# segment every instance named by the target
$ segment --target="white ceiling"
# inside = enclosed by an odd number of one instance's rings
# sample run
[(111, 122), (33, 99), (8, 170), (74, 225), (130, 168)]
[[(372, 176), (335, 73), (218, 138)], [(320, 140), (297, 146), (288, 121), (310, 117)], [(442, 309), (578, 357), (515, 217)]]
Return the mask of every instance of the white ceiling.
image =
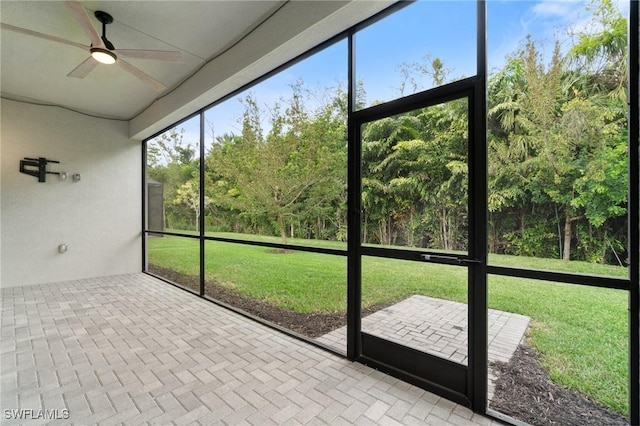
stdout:
[[(344, 0), (340, 1), (290, 1), (284, 0), (234, 1), (80, 1), (98, 32), (102, 32), (101, 25), (93, 15), (98, 9), (112, 15), (115, 21), (107, 26), (107, 38), (119, 49), (136, 49), (181, 51), (185, 63), (177, 63), (140, 59), (126, 60), (162, 83), (167, 89), (157, 90), (128, 73), (118, 66), (100, 64), (83, 79), (67, 77), (68, 73), (89, 56), (89, 52), (73, 46), (4, 29), (0, 30), (0, 91), (3, 98), (60, 106), (95, 116), (129, 121), (131, 136), (140, 138), (208, 104), (222, 95), (253, 79), (389, 5), (391, 1)], [(62, 1), (12, 1), (0, 0), (0, 22), (72, 41), (89, 47), (88, 37)], [(210, 90), (217, 85), (217, 92)]]
[[(284, 1), (211, 1), (205, 2), (158, 1), (81, 1), (99, 34), (102, 26), (92, 14), (99, 9), (113, 15), (114, 22), (107, 26), (107, 36), (117, 49), (176, 50), (183, 53), (184, 63), (172, 63), (152, 60), (132, 59), (128, 61), (161, 82), (170, 90), (192, 74), (205, 63), (239, 41), (281, 7)], [(67, 77), (68, 73), (89, 56), (87, 52), (72, 46), (3, 29), (0, 34), (1, 50), (1, 85), (2, 95), (9, 98), (26, 99), (65, 106), (100, 116), (128, 119), (137, 114), (163, 93), (137, 79), (117, 66), (99, 65), (83, 79)], [(87, 46), (91, 43), (62, 1), (1, 1), (0, 6), (0, 22), (77, 42)]]

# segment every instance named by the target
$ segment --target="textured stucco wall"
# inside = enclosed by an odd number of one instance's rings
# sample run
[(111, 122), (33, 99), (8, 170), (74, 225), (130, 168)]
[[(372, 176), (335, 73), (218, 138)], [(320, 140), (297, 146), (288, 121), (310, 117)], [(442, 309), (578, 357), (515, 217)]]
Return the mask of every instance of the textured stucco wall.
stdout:
[[(140, 142), (128, 138), (128, 123), (94, 118), (56, 107), (40, 106), (6, 100), (0, 102), (0, 194), (1, 282), (3, 287), (36, 284), (141, 271), (141, 153)], [(47, 166), (50, 171), (66, 171), (69, 175), (68, 181), (60, 181), (57, 175), (47, 175), (47, 183), (39, 183), (37, 178), (19, 172), (19, 162), (24, 157), (44, 157), (61, 162)], [(68, 244), (68, 251), (61, 255), (57, 249), (60, 243)], [(81, 173), (81, 182), (72, 182), (72, 173)]]

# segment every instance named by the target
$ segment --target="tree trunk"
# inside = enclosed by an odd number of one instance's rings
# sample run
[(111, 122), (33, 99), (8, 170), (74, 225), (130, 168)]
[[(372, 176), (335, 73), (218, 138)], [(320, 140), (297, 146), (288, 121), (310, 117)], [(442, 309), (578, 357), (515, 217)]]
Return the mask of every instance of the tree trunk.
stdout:
[[(599, 263), (602, 264), (606, 264), (606, 253), (608, 249), (609, 248), (605, 245), (602, 252), (601, 258)], [(602, 240), (608, 242), (607, 235), (608, 231), (607, 228), (605, 228)], [(612, 247), (613, 254), (617, 256), (617, 255), (613, 249)], [(590, 233), (591, 231), (591, 225), (590, 227)]]
[(497, 247), (498, 232), (497, 232), (493, 213), (488, 212), (488, 253), (496, 253)]
[(363, 244), (367, 244), (368, 242), (368, 222), (366, 212), (363, 216), (363, 221), (362, 225), (363, 229), (362, 238), (362, 242)]
[(555, 212), (557, 225), (557, 231), (558, 243), (559, 251), (560, 253), (564, 250), (562, 250), (563, 244), (562, 237), (560, 219), (559, 221), (558, 208), (556, 204), (554, 207), (555, 208)]
[(287, 244), (287, 232), (286, 225), (284, 217), (280, 216), (279, 215), (278, 221), (281, 237), (283, 244)]
[(414, 232), (413, 227), (414, 215), (413, 210), (411, 210), (407, 225), (405, 226), (406, 238), (406, 245), (412, 247), (414, 247)]
[(163, 230), (164, 230), (168, 228), (168, 220), (166, 214), (166, 207), (163, 201), (162, 210), (162, 214), (163, 226), (164, 226)]
[(568, 211), (565, 215), (564, 241), (563, 248), (563, 257), (562, 257), (565, 262), (570, 260), (571, 247), (572, 231), (572, 220), (571, 216)]
[(441, 243), (441, 247), (445, 250), (449, 250), (449, 244), (447, 224), (447, 215), (446, 208), (442, 208), (440, 212), (440, 223)]

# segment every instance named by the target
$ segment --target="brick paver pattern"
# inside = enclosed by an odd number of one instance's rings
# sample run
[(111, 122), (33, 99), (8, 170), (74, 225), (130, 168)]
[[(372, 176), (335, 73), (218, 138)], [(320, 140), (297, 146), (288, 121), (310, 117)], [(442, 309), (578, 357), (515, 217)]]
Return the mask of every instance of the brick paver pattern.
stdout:
[(3, 409), (3, 424), (42, 424), (43, 420), (13, 421), (4, 419), (4, 409), (49, 410), (68, 410), (70, 417), (50, 424), (155, 424), (194, 425), (235, 424), (266, 425), (299, 424), (363, 425), (432, 424), (437, 425), (498, 424), (461, 406), (360, 364), (354, 363), (274, 330), (143, 274), (132, 274), (43, 285), (2, 289), (1, 350), (1, 405)]
[[(468, 309), (466, 304), (418, 295), (414, 295), (404, 300), (367, 316), (362, 319), (362, 330), (368, 333), (466, 365), (468, 361)], [(489, 361), (509, 361), (523, 338), (531, 318), (522, 315), (489, 309), (488, 319)], [(342, 327), (316, 339), (320, 342), (338, 347), (344, 346), (346, 339), (346, 327)]]
[[(362, 330), (366, 332), (464, 365), (468, 365), (468, 308), (466, 304), (419, 295), (414, 295), (389, 307), (362, 318)], [(495, 361), (508, 362), (523, 339), (531, 318), (522, 315), (489, 309), (488, 316), (488, 357), (490, 365)], [(344, 347), (346, 340), (346, 327), (342, 327), (316, 339), (320, 342), (335, 347)], [(492, 368), (489, 368), (489, 399), (493, 395), (494, 383), (497, 378)]]

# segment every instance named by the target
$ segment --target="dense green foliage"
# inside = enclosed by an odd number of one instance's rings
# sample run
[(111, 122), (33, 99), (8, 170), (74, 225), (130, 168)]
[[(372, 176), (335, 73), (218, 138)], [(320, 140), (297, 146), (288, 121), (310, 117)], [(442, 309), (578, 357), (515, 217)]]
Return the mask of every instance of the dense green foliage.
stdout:
[(363, 174), (362, 189), (364, 242), (391, 245), (405, 245), (415, 247), (429, 247), (447, 250), (466, 249), (467, 187), (467, 143), (468, 125), (466, 100), (458, 100), (445, 105), (440, 105), (370, 123), (363, 130)]
[[(527, 39), (524, 48), (510, 59), (504, 68), (492, 76), (489, 82), (489, 165), (489, 205), (491, 228), (490, 246), (492, 252), (622, 264), (626, 245), (627, 155), (627, 121), (623, 95), (619, 89), (626, 86), (624, 68), (626, 43), (620, 43), (617, 26), (607, 26), (608, 22), (601, 14), (608, 16), (616, 13), (609, 2), (603, 2), (594, 19), (600, 19), (604, 29), (596, 35), (582, 35), (566, 57), (561, 57), (558, 42), (548, 66), (544, 65), (533, 41)], [(598, 45), (598, 40), (612, 40), (605, 35), (612, 31), (617, 32), (612, 46)], [(585, 66), (595, 61), (602, 63), (599, 67)]]
[(265, 133), (261, 126), (261, 113), (255, 99), (249, 95), (243, 99), (245, 110), (242, 122), (242, 132), (239, 136), (224, 134), (216, 139), (206, 158), (207, 179), (213, 183), (205, 191), (214, 201), (211, 211), (211, 224), (221, 229), (280, 236), (285, 243), (289, 235), (321, 239), (335, 239), (346, 227), (344, 200), (346, 196), (346, 108), (343, 102), (345, 97), (338, 88), (331, 92), (330, 102), (319, 106), (315, 111), (307, 112), (302, 83), (292, 86), (292, 98), (283, 101), (288, 105), (284, 110), (279, 102), (271, 109), (270, 129)]
[[(596, 32), (575, 34), (571, 48), (562, 53), (558, 43), (546, 64), (535, 41), (527, 38), (507, 59), (503, 67), (491, 73), (488, 84), (489, 220), (489, 251), (493, 253), (625, 265), (627, 238), (626, 210), (627, 192), (626, 43), (626, 21), (607, 0), (593, 8), (592, 22)], [(345, 241), (346, 233), (347, 108), (345, 91), (339, 87), (314, 92), (300, 82), (292, 86), (291, 95), (262, 110), (253, 94), (244, 95), (240, 134), (210, 135), (205, 161), (205, 221), (208, 230), (239, 232), (281, 237)], [(468, 122), (466, 99), (459, 100), (368, 123), (362, 130), (362, 161), (363, 242), (367, 243), (465, 251), (467, 242)], [(182, 134), (175, 129), (149, 142), (149, 177), (164, 184), (165, 227), (196, 231), (200, 212), (197, 149), (183, 141)], [(401, 68), (408, 85), (429, 77), (437, 85), (447, 81), (447, 71), (437, 57), (426, 65)]]

